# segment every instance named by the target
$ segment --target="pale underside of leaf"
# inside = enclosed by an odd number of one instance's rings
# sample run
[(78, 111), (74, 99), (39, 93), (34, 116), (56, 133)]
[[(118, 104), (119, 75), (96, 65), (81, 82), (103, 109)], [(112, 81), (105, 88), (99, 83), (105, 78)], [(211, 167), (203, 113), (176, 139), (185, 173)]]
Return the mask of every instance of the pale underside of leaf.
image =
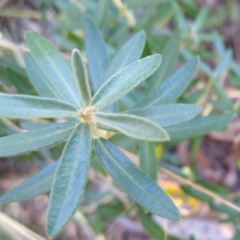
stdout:
[(76, 83), (70, 68), (65, 60), (62, 56), (60, 52), (46, 39), (42, 36), (35, 32), (29, 31), (25, 33), (25, 39), (26, 43), (29, 48), (32, 55), (37, 64), (47, 78), (52, 88), (61, 96), (62, 100), (66, 101), (79, 108), (81, 107), (81, 101)]
[(42, 170), (37, 173), (22, 183), (13, 188), (3, 195), (0, 199), (0, 203), (5, 204), (15, 202), (23, 201), (34, 198), (51, 190), (53, 178), (58, 162), (59, 161), (56, 161)]
[(156, 151), (156, 143), (154, 143), (143, 141), (139, 141), (139, 154), (140, 168), (144, 173), (150, 177), (155, 181), (157, 180), (158, 166), (158, 160), (155, 153)]
[(50, 201), (48, 209), (46, 230), (49, 237), (52, 238), (57, 235), (68, 222), (76, 210), (82, 196), (84, 192), (86, 182), (89, 163), (91, 152), (91, 133), (88, 124), (81, 123), (74, 131), (66, 144), (54, 177), (53, 185), (50, 197)]
[(16, 155), (29, 152), (35, 150), (45, 147), (49, 146), (63, 140), (69, 136), (73, 130), (76, 124), (68, 123), (63, 123), (44, 127), (39, 130), (34, 130), (29, 132), (19, 133), (7, 136), (0, 138), (0, 157), (3, 157)]
[(124, 112), (124, 113), (138, 116), (142, 117), (147, 118), (156, 123), (162, 127), (167, 127), (175, 125), (188, 121), (196, 116), (200, 113), (202, 109), (200, 106), (192, 104), (168, 104), (166, 105), (162, 105), (145, 108), (135, 109)]
[(0, 94), (0, 116), (3, 117), (15, 119), (47, 118), (68, 117), (73, 117), (77, 115), (77, 109), (73, 106), (65, 102), (56, 99), (48, 98), (43, 98), (34, 96), (26, 95), (20, 95), (14, 94), (16, 95), (6, 94)]
[(171, 200), (159, 186), (150, 178), (146, 175), (131, 162), (119, 149), (110, 142), (106, 140), (102, 139), (100, 140), (95, 140), (95, 149), (100, 160), (105, 168), (117, 184), (134, 200), (149, 211), (157, 215), (173, 220), (178, 220), (180, 217), (178, 210)]
[(95, 119), (98, 123), (114, 129), (122, 133), (127, 136), (131, 137), (135, 139), (151, 141), (165, 141), (169, 140), (169, 137), (166, 131), (155, 123), (145, 118), (128, 114), (124, 114), (118, 113), (120, 114), (108, 113), (101, 113), (99, 112), (95, 114)]
[(155, 53), (154, 55), (138, 60), (127, 66), (121, 70), (116, 73), (102, 84), (95, 94), (92, 101), (92, 105), (97, 109), (103, 108), (104, 107), (110, 105), (126, 94), (132, 90), (137, 86), (143, 81), (145, 80), (157, 69), (161, 62), (161, 55)]

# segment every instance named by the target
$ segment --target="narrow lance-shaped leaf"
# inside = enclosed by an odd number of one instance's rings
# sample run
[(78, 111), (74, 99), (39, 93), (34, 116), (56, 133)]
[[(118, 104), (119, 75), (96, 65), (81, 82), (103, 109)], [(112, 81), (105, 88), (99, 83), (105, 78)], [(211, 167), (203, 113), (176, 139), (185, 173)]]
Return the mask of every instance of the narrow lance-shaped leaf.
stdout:
[(210, 132), (220, 130), (227, 126), (228, 123), (233, 119), (235, 115), (233, 114), (224, 114), (222, 115), (212, 115), (205, 117), (198, 117), (187, 122), (179, 125), (167, 128), (166, 129), (166, 130), (169, 134), (171, 139), (184, 139), (186, 138), (200, 136)]
[(147, 118), (156, 123), (162, 127), (167, 127), (179, 124), (189, 120), (195, 117), (200, 113), (202, 109), (200, 106), (193, 104), (168, 104), (166, 105), (162, 105), (145, 108), (135, 109), (124, 112), (124, 113), (138, 116), (142, 117)]
[(34, 96), (22, 95), (0, 94), (0, 117), (4, 117), (8, 118), (17, 119), (22, 118), (20, 119), (43, 118), (48, 118), (65, 117), (76, 116), (77, 112), (75, 107), (65, 102), (58, 100), (50, 98), (43, 98)]
[(100, 32), (96, 25), (94, 24), (92, 20), (88, 17), (85, 22), (85, 43), (87, 55), (89, 69), (93, 87), (91, 88), (95, 91), (98, 87), (100, 84), (107, 69), (109, 62), (109, 58), (104, 41)]
[(143, 172), (150, 177), (155, 181), (157, 180), (158, 164), (158, 162), (156, 158), (155, 151), (156, 147), (156, 143), (153, 143), (144, 141), (140, 141), (139, 144), (139, 151), (140, 163), (140, 167)]
[(13, 188), (6, 193), (0, 198), (0, 202), (1, 204), (5, 204), (15, 202), (23, 201), (34, 198), (51, 190), (53, 178), (58, 162), (59, 161), (56, 161), (42, 170), (35, 174), (31, 177), (22, 183)]
[(62, 154), (59, 164), (57, 168), (50, 197), (50, 203), (48, 208), (47, 221), (47, 226), (46, 230), (49, 237), (52, 238), (57, 235), (68, 222), (76, 210), (82, 196), (84, 192), (86, 181), (91, 152), (91, 133), (88, 124), (81, 123), (75, 130), (72, 134), (67, 143)]
[(195, 57), (189, 61), (183, 66), (175, 73), (171, 76), (158, 88), (150, 94), (135, 105), (134, 108), (141, 107), (141, 108), (145, 107), (149, 107), (155, 105), (171, 103), (175, 101), (185, 90), (188, 86), (192, 80), (196, 72), (197, 68), (199, 64), (199, 57)]
[(124, 114), (118, 113), (120, 114), (108, 113), (100, 113), (100, 112), (95, 114), (95, 118), (97, 122), (98, 123), (114, 129), (126, 135), (135, 139), (151, 141), (165, 141), (169, 140), (169, 137), (166, 131), (155, 123), (145, 118), (140, 117), (128, 114)]
[(70, 135), (74, 128), (76, 124), (68, 123), (64, 123), (60, 124), (57, 124), (45, 127), (40, 129), (41, 130), (36, 130), (29, 132), (20, 133), (7, 136), (0, 138), (0, 157), (12, 156), (15, 155), (25, 153), (45, 147), (49, 146), (58, 142), (66, 138)]
[(9, 77), (9, 81), (16, 89), (18, 93), (23, 94), (35, 94), (35, 92), (28, 78), (27, 74), (25, 70), (23, 71), (19, 69), (21, 71), (17, 71), (8, 66), (6, 69), (7, 73)]
[[(139, 207), (138, 214), (138, 218), (140, 221), (146, 232), (155, 239), (157, 240), (164, 239), (165, 235), (165, 231), (156, 223), (154, 221), (151, 217), (151, 215), (146, 213), (140, 208)], [(168, 235), (167, 237), (169, 237)], [(168, 238), (167, 240), (169, 240)]]
[(43, 122), (39, 121), (35, 122), (32, 121), (22, 120), (20, 123), (21, 128), (26, 130), (28, 131), (39, 130), (47, 127), (52, 126), (56, 124), (55, 122)]
[(109, 66), (105, 75), (104, 76), (104, 80), (106, 80), (109, 78), (118, 71), (135, 61), (139, 59), (142, 53), (145, 43), (146, 37), (144, 31), (141, 31), (136, 34), (128, 41), (126, 42), (113, 59)]
[(24, 77), (25, 75), (25, 80), (27, 76), (25, 69), (21, 67), (17, 64), (11, 60), (6, 58), (0, 57), (0, 74), (1, 80), (10, 81), (8, 72), (7, 74), (7, 69), (10, 69), (16, 73), (18, 73)]
[(87, 70), (83, 61), (83, 59), (81, 53), (78, 49), (74, 49), (72, 53), (71, 60), (72, 67), (75, 78), (77, 81), (81, 95), (84, 106), (86, 106), (90, 104), (91, 100), (91, 94), (88, 77)]
[(232, 50), (226, 50), (224, 54), (224, 58), (222, 58), (220, 62), (219, 62), (217, 67), (216, 68), (213, 73), (213, 78), (217, 79), (221, 77), (220, 76), (224, 73), (225, 70), (229, 68), (232, 58)]
[(181, 40), (180, 31), (176, 30), (170, 38), (170, 39), (167, 43), (162, 53), (162, 63), (155, 73), (152, 75), (150, 79), (148, 92), (150, 92), (154, 90), (159, 86), (170, 76), (173, 71), (178, 59), (180, 46)]
[(29, 31), (25, 33), (25, 39), (26, 43), (29, 48), (34, 59), (44, 74), (47, 78), (51, 87), (60, 95), (62, 99), (72, 104), (77, 107), (81, 107), (81, 101), (75, 80), (69, 66), (61, 54), (49, 41), (39, 34), (35, 32)]
[(156, 7), (156, 5), (159, 5), (168, 3), (172, 1), (176, 1), (174, 0), (150, 0), (146, 1), (132, 0), (127, 0), (126, 2), (127, 6), (131, 9), (131, 8), (146, 7), (152, 6)]
[(195, 33), (194, 36), (195, 40), (198, 41), (198, 37), (199, 31), (203, 28), (206, 21), (208, 17), (209, 9), (208, 7), (204, 7), (200, 9), (198, 14), (194, 22), (193, 28)]
[(112, 3), (108, 0), (100, 0), (102, 1), (98, 1), (97, 6), (96, 4), (95, 9), (97, 9), (97, 11), (95, 11), (95, 18), (94, 16), (95, 21), (97, 24), (99, 28), (103, 28), (108, 20), (109, 19), (105, 16), (108, 14), (109, 6)]
[(132, 90), (143, 81), (147, 79), (159, 66), (161, 62), (161, 55), (156, 54), (151, 56), (150, 56), (134, 62), (123, 69), (119, 71), (102, 84), (94, 96), (92, 102), (93, 106), (99, 109), (104, 107), (113, 103), (126, 94)]
[(178, 210), (169, 197), (165, 193), (151, 178), (146, 175), (131, 162), (119, 149), (110, 142), (106, 140), (102, 139), (96, 139), (95, 142), (95, 149), (98, 156), (104, 167), (118, 185), (134, 200), (143, 207), (149, 211), (155, 214), (171, 220), (177, 220), (180, 218)]
[(60, 98), (60, 96), (51, 86), (46, 77), (43, 73), (39, 67), (36, 63), (32, 56), (29, 52), (25, 52), (24, 55), (24, 59), (26, 67), (27, 72), (30, 79), (34, 87), (40, 96), (46, 97), (59, 98)]

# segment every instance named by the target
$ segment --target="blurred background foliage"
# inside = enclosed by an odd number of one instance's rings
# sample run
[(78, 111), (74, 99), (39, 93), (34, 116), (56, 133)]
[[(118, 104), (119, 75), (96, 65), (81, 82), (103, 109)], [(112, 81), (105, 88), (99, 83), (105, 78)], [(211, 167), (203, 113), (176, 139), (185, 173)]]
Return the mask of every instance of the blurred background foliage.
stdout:
[[(41, 33), (57, 46), (69, 61), (72, 48), (78, 48), (85, 54), (84, 37), (84, 17), (89, 14), (101, 30), (107, 45), (110, 56), (114, 56), (116, 52), (133, 34), (142, 29), (146, 32), (147, 39), (143, 56), (149, 55), (156, 52), (161, 53), (171, 72), (165, 72), (165, 76), (158, 75), (158, 82), (163, 83), (173, 72), (194, 55), (199, 55), (201, 59), (199, 70), (194, 80), (177, 102), (184, 103), (196, 103), (203, 107), (202, 116), (193, 120), (196, 128), (190, 128), (190, 122), (183, 123), (185, 131), (177, 132), (171, 141), (160, 145), (124, 139), (117, 135), (113, 139), (117, 145), (124, 149), (126, 154), (147, 173), (158, 182), (171, 197), (180, 210), (183, 219), (179, 222), (172, 222), (147, 213), (136, 205), (121, 192), (93, 157), (84, 199), (73, 219), (68, 226), (56, 239), (112, 239), (116, 240), (153, 239), (184, 239), (199, 240), (208, 239), (217, 240), (240, 239), (240, 193), (239, 189), (240, 177), (240, 121), (239, 117), (240, 101), (240, 2), (236, 0), (129, 0), (123, 1), (111, 0), (4, 0), (0, 1), (0, 90), (5, 93), (36, 94), (28, 78), (21, 53), (26, 49), (22, 36), (26, 30), (33, 30)], [(29, 201), (1, 206), (0, 219), (0, 239), (45, 239), (44, 224), (48, 196), (44, 195)], [(54, 147), (15, 157), (0, 159), (0, 194), (11, 188), (53, 161), (59, 158), (63, 144), (59, 144)], [(13, 121), (0, 119), (0, 134), (1, 136), (39, 127), (39, 122)], [(155, 88), (154, 81), (149, 81), (137, 89), (134, 95), (130, 95), (122, 99), (122, 107), (132, 105), (138, 97), (138, 93), (144, 91), (147, 95), (148, 89)], [(198, 119), (208, 115), (214, 115), (199, 124)], [(220, 132), (211, 132), (214, 130), (223, 130)], [(228, 124), (227, 129), (221, 127)]]

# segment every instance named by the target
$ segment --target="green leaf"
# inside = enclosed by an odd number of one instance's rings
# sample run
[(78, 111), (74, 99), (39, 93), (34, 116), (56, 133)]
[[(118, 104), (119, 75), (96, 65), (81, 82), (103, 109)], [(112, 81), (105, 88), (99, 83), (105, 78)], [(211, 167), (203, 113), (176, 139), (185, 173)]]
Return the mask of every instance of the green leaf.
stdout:
[(37, 130), (48, 127), (48, 126), (52, 126), (56, 124), (55, 122), (35, 122), (24, 120), (20, 122), (20, 124), (21, 128), (26, 130), (28, 131)]
[(100, 31), (99, 30), (92, 20), (88, 17), (85, 22), (85, 43), (87, 54), (88, 64), (91, 78), (92, 82), (92, 89), (95, 91), (99, 86), (107, 69), (109, 62), (109, 58), (103, 38)]
[(204, 24), (206, 21), (208, 17), (209, 11), (210, 9), (208, 7), (204, 7), (200, 9), (199, 8), (199, 12), (196, 18), (193, 26), (195, 34), (194, 34), (196, 41), (197, 39), (199, 30), (200, 31), (203, 27), (204, 29)]
[(60, 97), (56, 91), (52, 88), (48, 81), (46, 77), (36, 63), (32, 56), (29, 52), (25, 52), (24, 55), (24, 59), (26, 67), (27, 72), (32, 84), (40, 96), (46, 97), (59, 98), (61, 98)]
[(87, 178), (88, 169), (91, 153), (91, 132), (88, 124), (80, 124), (75, 130), (72, 134), (67, 143), (65, 147), (55, 174), (53, 185), (50, 197), (50, 201), (48, 209), (47, 220), (47, 226), (46, 230), (49, 237), (52, 238), (57, 235), (68, 222), (76, 210), (81, 198), (83, 195)]
[(2, 157), (11, 156), (19, 154), (25, 153), (45, 147), (56, 143), (68, 137), (71, 133), (76, 124), (64, 123), (60, 123), (62, 124), (57, 124), (45, 127), (40, 129), (41, 130), (36, 130), (29, 132), (20, 133), (7, 136), (0, 138), (0, 156)]
[(155, 214), (171, 220), (179, 220), (180, 216), (178, 210), (169, 197), (165, 193), (151, 178), (146, 175), (133, 164), (119, 149), (110, 142), (104, 139), (96, 139), (95, 142), (95, 149), (100, 160), (105, 168), (117, 184), (134, 200), (143, 207), (149, 211)]
[(43, 98), (34, 96), (22, 95), (0, 94), (0, 103), (1, 101), (0, 110), (0, 116), (8, 118), (17, 119), (45, 118), (68, 117), (77, 115), (77, 110), (73, 106), (59, 100), (48, 98)]
[(224, 72), (229, 68), (232, 58), (232, 50), (226, 50), (224, 53), (224, 58), (222, 58), (220, 62), (219, 62), (217, 67), (215, 69), (213, 73), (213, 78), (215, 79), (219, 79)]
[(199, 191), (192, 187), (185, 185), (180, 187), (182, 188), (182, 190), (187, 194), (203, 202), (205, 201), (206, 202), (210, 203), (214, 200), (209, 196), (207, 195), (202, 192)]
[(181, 6), (179, 5), (178, 1), (172, 1), (171, 4), (174, 11), (174, 19), (175, 27), (177, 27), (182, 31), (180, 32), (184, 35), (187, 35), (188, 31), (189, 33), (189, 28), (187, 22), (187, 18), (186, 20), (184, 13), (183, 15), (183, 10)]
[(171, 74), (173, 72), (178, 59), (180, 47), (181, 40), (180, 31), (176, 30), (170, 38), (162, 52), (162, 63), (155, 73), (152, 75), (150, 79), (148, 92), (150, 92), (154, 90), (164, 82)]
[(158, 88), (147, 96), (147, 97), (143, 99), (135, 105), (135, 108), (140, 107), (149, 107), (155, 105), (165, 104), (173, 102), (183, 93), (193, 78), (199, 64), (199, 57), (195, 57), (189, 61), (170, 77)]
[(109, 78), (118, 71), (140, 58), (145, 44), (146, 37), (144, 31), (141, 31), (136, 34), (128, 41), (123, 46), (116, 55), (109, 66), (105, 75), (104, 76), (104, 80), (106, 80)]
[(18, 73), (24, 77), (24, 76), (27, 77), (25, 69), (19, 66), (19, 65), (12, 61), (6, 58), (0, 57), (0, 75), (1, 79), (8, 81), (10, 80), (9, 77), (8, 72), (7, 74), (7, 69), (11, 69), (13, 72)]
[(165, 141), (169, 140), (169, 137), (165, 130), (153, 122), (145, 118), (140, 117), (128, 114), (124, 114), (118, 113), (117, 114), (111, 113), (102, 113), (98, 112), (95, 114), (95, 118), (97, 122), (98, 123), (114, 129), (119, 131), (127, 136), (135, 139), (151, 141)]
[(200, 113), (202, 109), (200, 106), (193, 104), (166, 104), (168, 105), (163, 105), (155, 106), (147, 108), (135, 109), (124, 112), (124, 113), (138, 116), (142, 117), (147, 118), (156, 123), (162, 127), (167, 127), (175, 125), (188, 121), (196, 116)]
[(150, 6), (163, 4), (168, 3), (176, 0), (150, 0), (146, 1), (132, 0), (128, 0), (126, 3), (129, 8), (147, 7)]
[(171, 139), (183, 139), (191, 137), (200, 136), (210, 132), (220, 130), (227, 126), (228, 123), (233, 119), (235, 115), (233, 114), (224, 114), (222, 115), (212, 115), (205, 117), (198, 117), (187, 122), (179, 125), (167, 128), (166, 129), (166, 130), (169, 134)]
[(140, 141), (142, 142), (139, 142), (139, 153), (140, 163), (140, 167), (143, 172), (150, 177), (155, 181), (157, 180), (158, 164), (158, 162), (155, 153), (156, 145), (157, 144), (144, 141)]
[(58, 162), (59, 161), (56, 161), (42, 170), (37, 173), (22, 183), (13, 188), (3, 195), (0, 199), (0, 203), (3, 204), (7, 204), (9, 203), (22, 201), (34, 198), (51, 190), (53, 178)]
[(7, 67), (6, 69), (7, 73), (9, 76), (9, 82), (16, 88), (18, 93), (24, 94), (28, 94), (32, 93), (35, 94), (35, 92), (32, 86), (31, 85), (26, 72), (25, 70), (23, 71), (22, 72), (19, 68), (20, 71), (15, 71), (17, 70), (10, 68), (12, 67)]
[(162, 229), (160, 225), (159, 225), (152, 219), (150, 214), (146, 214), (141, 208), (138, 212), (138, 217), (140, 221), (147, 233), (151, 236), (156, 240), (164, 240), (162, 239), (171, 240), (178, 240), (178, 238), (167, 236), (167, 232), (166, 232)]
[(76, 83), (72, 73), (67, 63), (61, 54), (49, 41), (39, 34), (28, 30), (25, 34), (25, 39), (26, 43), (29, 48), (34, 59), (39, 67), (47, 78), (51, 87), (60, 95), (62, 99), (72, 104), (77, 107), (81, 107), (81, 102), (78, 91)]
[(119, 71), (102, 84), (94, 96), (92, 102), (93, 106), (99, 109), (104, 107), (113, 103), (126, 94), (132, 90), (143, 81), (149, 77), (159, 66), (161, 62), (161, 55), (157, 54), (152, 55), (136, 61)]
[(221, 99), (221, 107), (225, 109), (227, 111), (234, 111), (233, 106), (233, 104), (231, 100), (226, 93), (224, 87), (222, 87), (219, 83), (219, 82), (215, 81), (218, 79), (211, 78), (210, 81), (212, 81), (213, 85), (213, 89), (214, 89), (219, 99), (220, 101)]
[(87, 70), (83, 61), (83, 59), (81, 53), (78, 49), (74, 49), (72, 53), (71, 60), (72, 67), (75, 78), (77, 80), (83, 103), (84, 103), (84, 106), (86, 106), (90, 104), (91, 100), (91, 93), (88, 79)]
[(97, 11), (95, 11), (95, 16), (94, 18), (99, 28), (103, 28), (101, 27), (105, 26), (106, 22), (108, 22), (108, 18), (107, 17), (110, 3), (112, 3), (108, 0), (100, 0), (100, 2), (99, 0), (95, 9), (97, 9)]

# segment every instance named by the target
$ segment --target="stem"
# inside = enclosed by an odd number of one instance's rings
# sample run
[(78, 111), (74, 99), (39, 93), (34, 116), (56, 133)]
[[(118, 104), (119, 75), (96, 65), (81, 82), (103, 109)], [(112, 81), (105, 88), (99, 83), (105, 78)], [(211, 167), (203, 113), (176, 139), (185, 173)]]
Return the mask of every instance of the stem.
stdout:
[[(24, 18), (41, 19), (42, 19), (42, 15), (39, 11), (27, 10), (17, 10), (9, 9), (5, 9), (0, 11), (0, 16), (3, 17), (11, 17)], [(48, 17), (50, 18), (49, 15)]]
[(19, 133), (24, 132), (25, 132), (27, 131), (23, 129), (18, 127), (18, 126), (12, 123), (12, 122), (5, 118), (0, 118), (0, 121), (1, 119), (3, 123), (8, 127), (14, 131)]
[(14, 220), (6, 215), (4, 213), (0, 212), (0, 225), (2, 228), (7, 230), (8, 229), (18, 234), (20, 238), (27, 240), (46, 240), (46, 239), (27, 228)]
[(209, 196), (215, 200), (216, 202), (224, 204), (229, 207), (239, 212), (240, 212), (240, 208), (234, 204), (225, 199), (220, 196), (205, 188), (179, 176), (176, 174), (162, 167), (160, 167), (160, 171), (161, 171), (169, 176), (173, 178), (182, 184), (184, 184), (190, 186), (199, 191)]
[(134, 27), (136, 25), (136, 21), (131, 11), (129, 10), (128, 9), (126, 5), (120, 0), (112, 0), (113, 4), (115, 5), (119, 12), (121, 16), (125, 18), (129, 27)]

